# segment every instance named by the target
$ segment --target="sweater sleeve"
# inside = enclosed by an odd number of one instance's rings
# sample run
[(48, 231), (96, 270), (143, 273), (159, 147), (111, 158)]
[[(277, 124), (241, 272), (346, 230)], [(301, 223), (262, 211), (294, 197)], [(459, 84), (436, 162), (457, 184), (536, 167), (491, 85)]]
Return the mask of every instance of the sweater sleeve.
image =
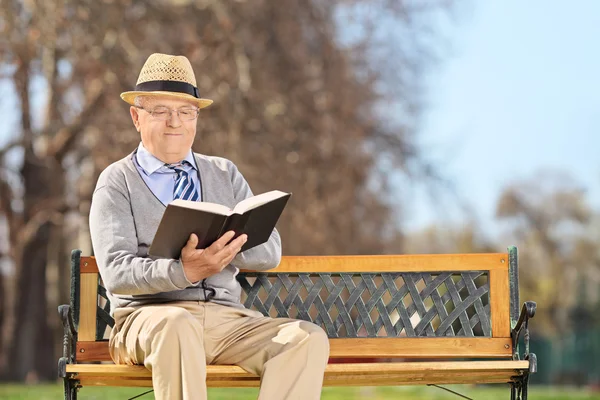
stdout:
[(172, 259), (155, 259), (137, 256), (138, 244), (132, 211), (129, 197), (124, 192), (113, 185), (104, 184), (100, 182), (93, 195), (89, 220), (92, 243), (100, 274), (106, 287), (111, 293), (119, 295), (143, 295), (184, 289), (193, 284), (186, 278), (181, 261)]
[[(240, 253), (235, 257), (232, 263), (236, 268), (260, 271), (272, 269), (278, 266), (281, 260), (281, 240), (277, 229), (274, 229), (270, 236), (269, 240), (263, 244)], [(234, 164), (230, 163), (229, 169), (233, 187), (236, 203), (253, 196), (250, 186)]]

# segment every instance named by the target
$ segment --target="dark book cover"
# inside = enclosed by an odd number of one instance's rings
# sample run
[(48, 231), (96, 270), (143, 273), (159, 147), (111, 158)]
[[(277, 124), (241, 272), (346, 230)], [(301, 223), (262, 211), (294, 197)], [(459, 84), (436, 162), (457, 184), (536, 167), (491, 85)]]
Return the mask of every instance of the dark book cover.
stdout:
[(244, 200), (235, 209), (229, 212), (225, 207), (210, 203), (178, 201), (169, 204), (166, 209), (149, 250), (151, 256), (178, 259), (183, 248), (192, 233), (196, 234), (199, 240), (197, 248), (202, 249), (208, 247), (226, 232), (232, 229), (236, 233), (234, 238), (244, 233), (248, 235), (248, 239), (240, 251), (244, 251), (266, 242), (269, 238), (291, 195), (292, 194), (277, 191), (273, 191)]

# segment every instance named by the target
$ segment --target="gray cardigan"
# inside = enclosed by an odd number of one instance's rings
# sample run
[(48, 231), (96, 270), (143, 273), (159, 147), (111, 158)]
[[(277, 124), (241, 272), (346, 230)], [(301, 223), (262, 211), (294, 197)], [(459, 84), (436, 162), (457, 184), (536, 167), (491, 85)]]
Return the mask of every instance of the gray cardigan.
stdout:
[[(166, 208), (147, 186), (134, 165), (133, 153), (106, 168), (100, 175), (92, 199), (90, 214), (90, 227), (92, 243), (99, 270), (111, 302), (111, 315), (117, 307), (133, 306), (181, 300), (204, 301), (206, 289), (187, 280), (180, 260), (150, 257), (148, 251), (162, 216)], [(281, 259), (281, 244), (278, 232), (274, 230), (267, 242), (237, 255), (232, 262), (219, 273), (206, 279), (205, 286), (213, 290), (214, 296), (210, 300), (220, 304), (242, 307), (240, 301), (241, 287), (235, 279), (239, 268), (263, 271), (276, 267)], [(232, 208), (240, 201), (253, 195), (250, 187), (235, 165), (227, 159), (194, 153), (200, 177), (203, 201), (221, 204)]]

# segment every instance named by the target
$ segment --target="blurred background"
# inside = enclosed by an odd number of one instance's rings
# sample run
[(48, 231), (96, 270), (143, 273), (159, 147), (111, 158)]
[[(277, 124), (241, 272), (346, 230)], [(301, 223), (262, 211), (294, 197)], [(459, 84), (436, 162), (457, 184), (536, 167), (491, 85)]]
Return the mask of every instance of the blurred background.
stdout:
[(600, 163), (599, 158), (600, 71), (600, 1), (346, 0), (4, 0), (0, 1), (0, 317), (0, 380), (30, 382), (54, 380), (63, 336), (56, 307), (69, 301), (69, 250), (76, 248), (92, 254), (87, 222), (91, 196), (99, 173), (109, 164), (129, 154), (140, 142), (120, 93), (134, 88), (142, 63), (153, 52), (187, 55), (194, 67), (200, 94), (216, 102), (200, 114), (194, 151), (225, 157), (235, 162), (256, 193), (277, 189), (295, 193), (278, 226), (283, 238), (285, 255), (504, 252), (509, 244), (519, 247), (521, 300), (536, 300), (539, 309), (531, 325), (532, 348), (541, 363), (532, 383), (548, 385), (574, 385), (591, 389), (600, 387)]

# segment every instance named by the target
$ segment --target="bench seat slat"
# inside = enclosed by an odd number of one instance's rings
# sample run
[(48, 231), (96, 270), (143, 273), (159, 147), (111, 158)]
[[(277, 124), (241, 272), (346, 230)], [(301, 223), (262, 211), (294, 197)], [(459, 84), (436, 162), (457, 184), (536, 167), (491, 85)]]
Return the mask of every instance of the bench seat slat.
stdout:
[[(512, 345), (509, 338), (429, 338), (404, 338), (400, 340), (392, 338), (368, 338), (330, 339), (330, 358), (396, 358), (401, 357), (414, 358), (512, 358)], [(77, 361), (111, 361), (107, 341), (99, 341), (95, 342), (77, 342)]]
[[(484, 383), (488, 384), (497, 383), (509, 383), (514, 380), (514, 374), (508, 373), (500, 375), (495, 373), (491, 373), (484, 376), (479, 374), (475, 374), (467, 376), (456, 374), (452, 376), (437, 376), (433, 374), (424, 375), (382, 376), (362, 378), (352, 375), (346, 375), (338, 379), (324, 378), (324, 386), (388, 386), (411, 385), (444, 384), (477, 384)], [(81, 377), (80, 382), (81, 386), (110, 386), (133, 387), (152, 387), (152, 383), (150, 378), (144, 379), (106, 379), (102, 377)], [(260, 386), (260, 380), (257, 378), (223, 379), (207, 379), (207, 386), (211, 388), (248, 388)]]
[[(377, 363), (328, 364), (325, 374), (325, 386), (339, 386), (356, 385), (360, 386), (379, 385), (463, 383), (497, 383), (508, 382), (529, 368), (529, 361), (479, 361), (433, 362)], [(77, 374), (77, 378), (83, 386), (151, 386), (151, 372), (142, 366), (95, 364), (75, 364), (67, 366), (67, 374)], [(259, 385), (259, 378), (237, 366), (212, 366), (207, 366), (207, 382), (210, 387), (255, 387)]]

